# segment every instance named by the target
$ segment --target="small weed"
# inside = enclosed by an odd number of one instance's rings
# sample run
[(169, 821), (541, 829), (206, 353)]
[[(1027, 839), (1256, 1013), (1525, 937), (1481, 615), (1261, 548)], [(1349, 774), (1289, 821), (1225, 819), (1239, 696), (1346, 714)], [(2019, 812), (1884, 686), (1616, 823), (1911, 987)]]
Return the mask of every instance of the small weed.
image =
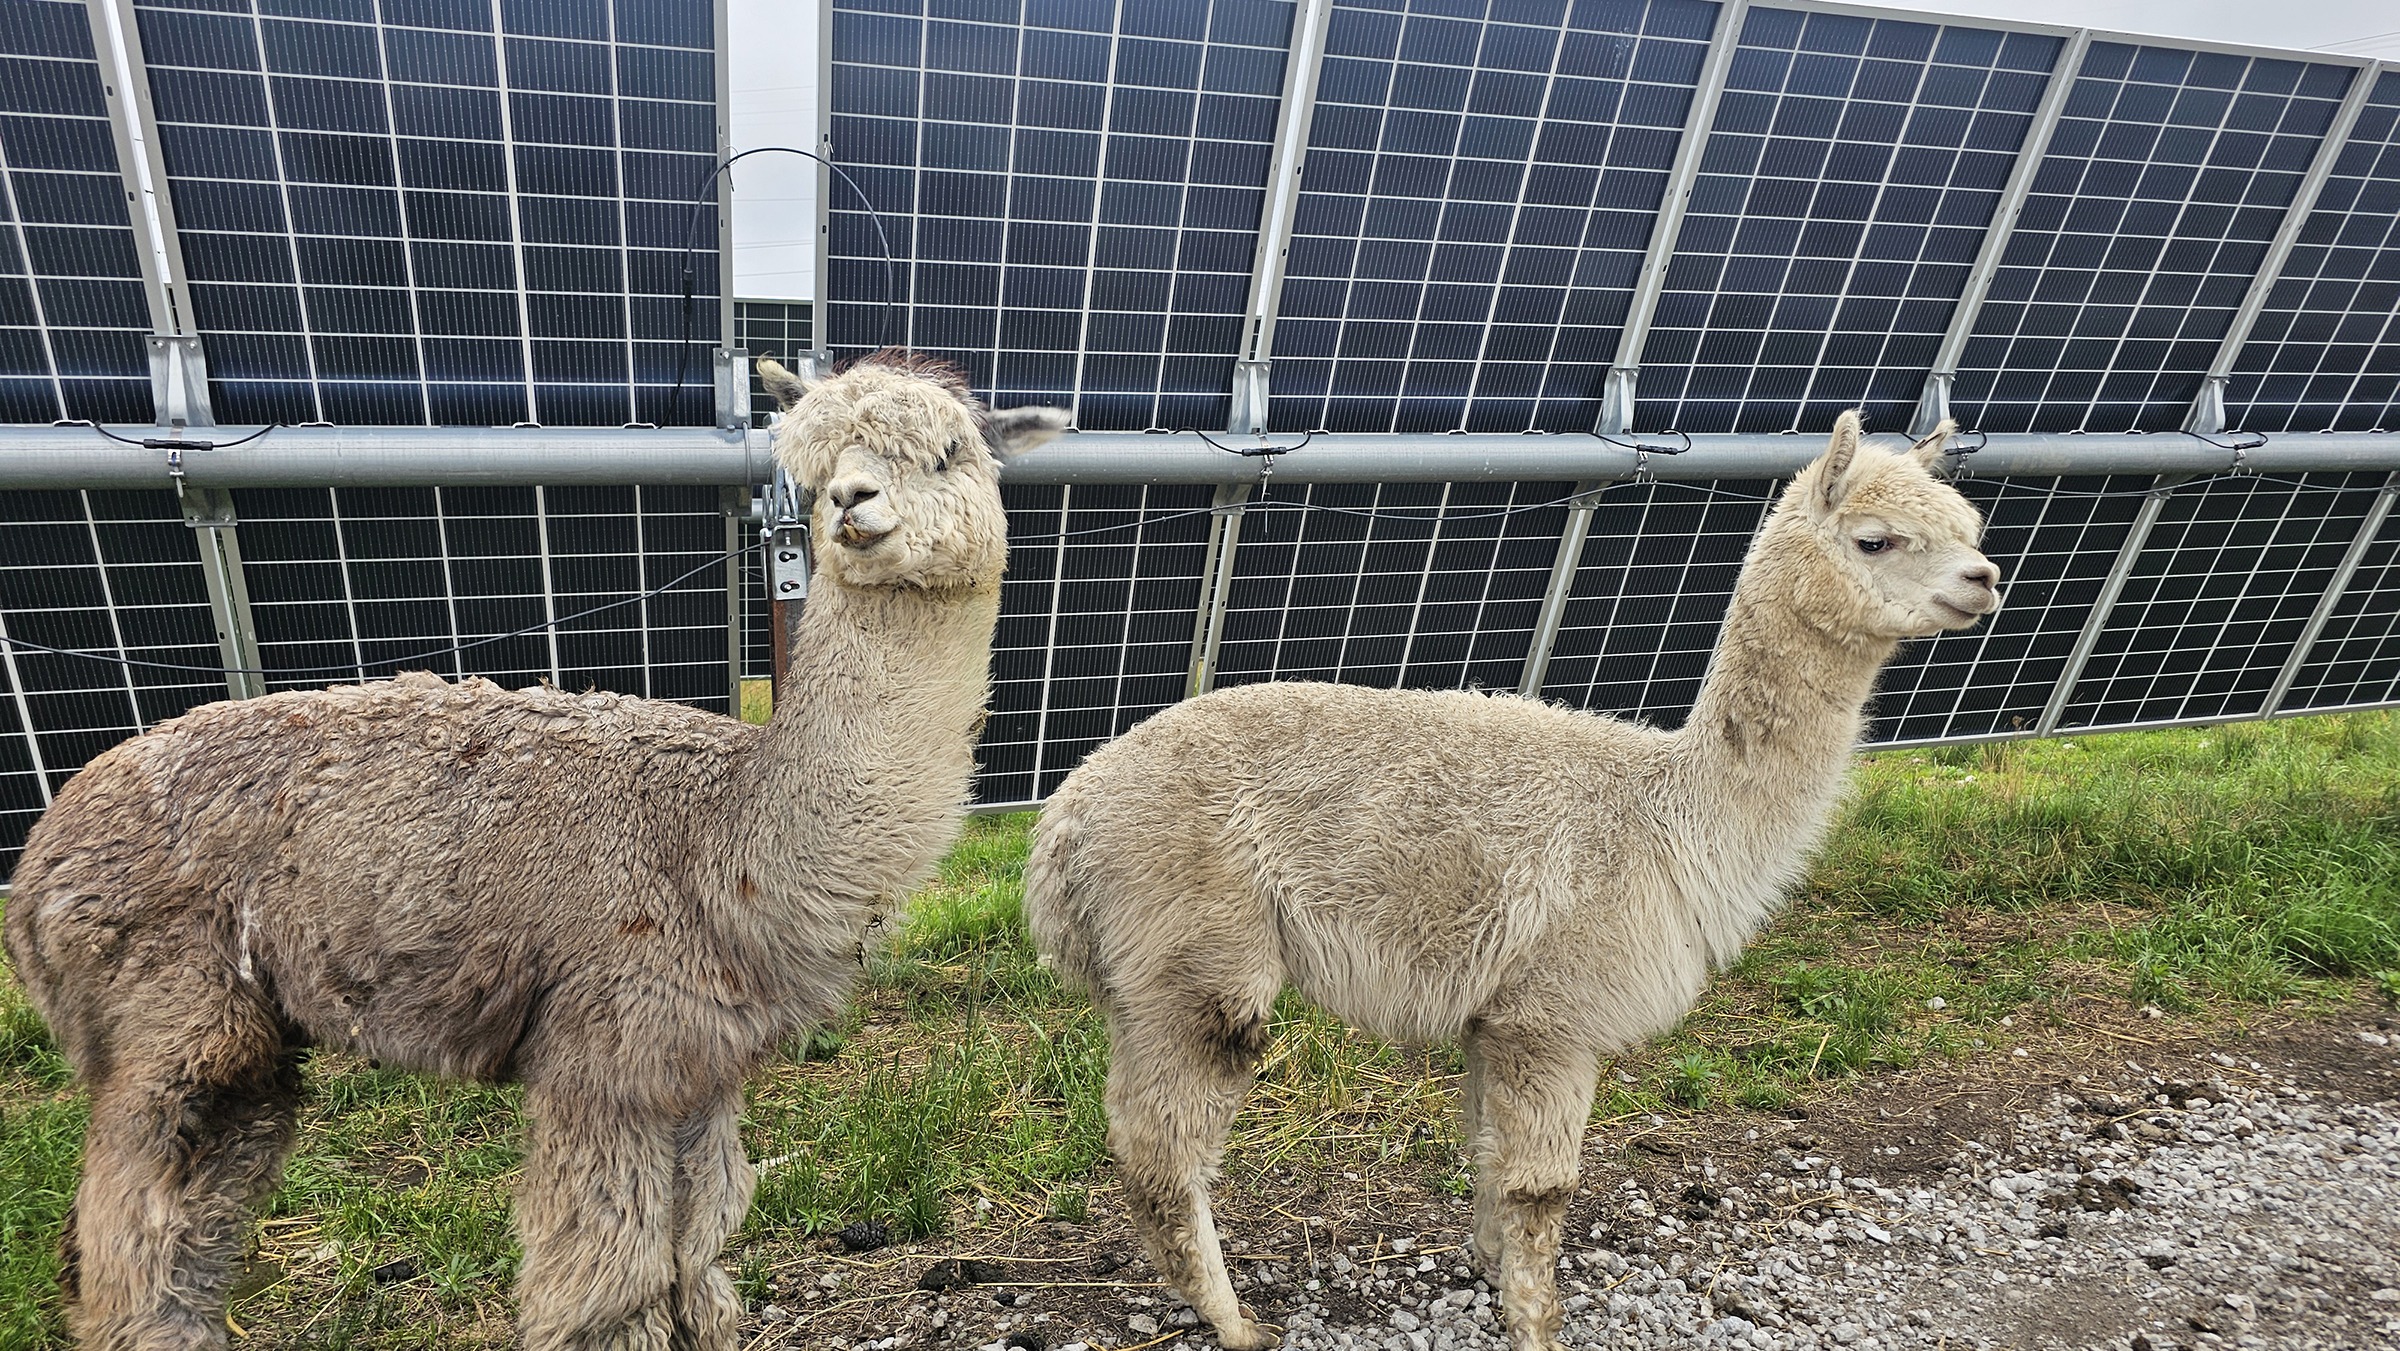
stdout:
[(2400, 970), (2386, 970), (2376, 973), (2373, 979), (2377, 989), (2387, 1002), (2400, 1006)]
[(1694, 1052), (1679, 1056), (1667, 1063), (1662, 1091), (1669, 1101), (1691, 1110), (1698, 1110), (1706, 1106), (1722, 1075), (1713, 1058), (1705, 1053)]

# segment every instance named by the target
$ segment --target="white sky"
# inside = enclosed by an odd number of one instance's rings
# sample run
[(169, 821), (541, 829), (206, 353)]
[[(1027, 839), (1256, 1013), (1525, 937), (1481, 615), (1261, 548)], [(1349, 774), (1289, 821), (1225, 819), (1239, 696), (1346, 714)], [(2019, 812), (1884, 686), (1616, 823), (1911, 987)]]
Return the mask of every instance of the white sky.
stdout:
[[(2303, 50), (2342, 51), (2400, 61), (2400, 5), (2390, 0), (1948, 0), (1925, 6), (1924, 12), (2005, 19)], [(737, 150), (774, 143), (812, 149), (816, 135), (818, 0), (730, 0), (733, 141)], [(734, 247), (736, 295), (753, 299), (808, 299), (814, 295), (814, 164), (795, 156), (758, 156), (735, 167)]]

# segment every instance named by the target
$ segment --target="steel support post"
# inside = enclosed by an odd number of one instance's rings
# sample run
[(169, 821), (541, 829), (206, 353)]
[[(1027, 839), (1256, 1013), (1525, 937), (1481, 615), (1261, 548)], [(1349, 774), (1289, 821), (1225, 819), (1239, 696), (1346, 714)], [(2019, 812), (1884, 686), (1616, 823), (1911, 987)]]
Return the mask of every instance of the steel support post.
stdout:
[(2048, 86), (1987, 229), (1986, 235), (1938, 351), (1908, 428), (1912, 437), (1922, 437), (1950, 416), (1949, 399), (1965, 346), (2002, 261), (2014, 226), (2019, 217), (2092, 40), (2090, 30), (2076, 30), (2062, 48)]
[(1217, 661), (1223, 635), (1227, 600), (1234, 575), (1234, 561), (1245, 504), (1252, 494), (1251, 483), (1220, 484), (1213, 499), (1208, 543), (1201, 579), (1201, 590), (1187, 679), (1186, 698), (1199, 696), (1214, 688)]
[[(833, 77), (833, 3), (821, 0), (818, 4), (816, 138), (812, 148), (820, 158), (815, 161), (815, 246), (810, 338), (812, 351), (806, 359), (809, 367), (801, 373), (818, 379), (830, 373), (832, 353), (829, 330), (829, 306), (831, 254), (830, 224), (833, 181), (830, 166), (836, 155), (831, 137)], [(864, 209), (866, 202), (852, 203)]]
[(1606, 384), (1601, 415), (1595, 430), (1607, 436), (1630, 431), (1634, 413), (1635, 389), (1642, 352), (1673, 253), (1738, 40), (1747, 15), (1748, 0), (1730, 0), (1720, 6), (1717, 21), (1692, 100), (1674, 164), (1664, 192)]
[(238, 520), (230, 490), (191, 486), (178, 482), (178, 494), (185, 523), (193, 530), (215, 629), (229, 697), (236, 699), (257, 697), (267, 692), (243, 570), (237, 532)]
[(2104, 631), (2132, 569), (2175, 486), (2191, 476), (2185, 475), (2161, 476), (2145, 498), (2075, 642), (2060, 675), (2035, 725), (2034, 736), (2051, 736), (2064, 714), (2083, 670)]
[(748, 486), (727, 486), (720, 489), (720, 510), (724, 523), (725, 578), (729, 679), (729, 716), (739, 719), (742, 711), (745, 647), (744, 553), (741, 541), (743, 527), (752, 509), (753, 496)]
[(2378, 78), (2377, 63), (2370, 61), (2354, 73), (2354, 79), (2285, 214), (2283, 221), (2229, 326), (2182, 426), (2185, 431), (2211, 436), (2227, 430), (2225, 392), (2230, 372), (2322, 191)]
[(1268, 180), (1269, 195), (1260, 230), (1233, 383), (1227, 430), (1239, 434), (1262, 434), (1268, 425), (1270, 373), (1274, 332), (1297, 197), (1311, 128), (1326, 31), (1334, 0), (1302, 0), (1293, 18), (1284, 90)]
[(21, 672), (18, 665), (16, 646), (10, 642), (5, 610), (0, 608), (0, 670), (4, 670), (9, 684), (9, 694), (24, 742), (41, 805), (46, 809), (51, 804), (52, 794), (48, 774)]
[(1547, 669), (1600, 495), (1611, 481), (1589, 480), (1577, 483), (1566, 501), (1568, 511), (1523, 668), (1517, 692), (1527, 698), (1540, 698)]
[(2400, 499), (2400, 471), (2390, 475), (2375, 499), (2275, 679), (2259, 712), (2263, 718), (2278, 713), (2334, 610), (2345, 593), (2367, 551), (2391, 515), (2396, 499)]

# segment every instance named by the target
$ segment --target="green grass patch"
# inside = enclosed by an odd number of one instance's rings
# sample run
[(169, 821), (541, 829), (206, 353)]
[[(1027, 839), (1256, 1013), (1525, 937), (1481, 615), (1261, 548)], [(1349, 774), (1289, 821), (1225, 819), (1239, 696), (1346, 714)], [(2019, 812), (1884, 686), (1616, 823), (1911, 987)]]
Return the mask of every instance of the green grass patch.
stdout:
[[(2377, 714), (1868, 756), (1803, 893), (1671, 1035), (1607, 1068), (1594, 1116), (1784, 1109), (1838, 1081), (1994, 1047), (2093, 1001), (2207, 1017), (2262, 1004), (2326, 1007), (2373, 992), (2400, 1004), (2400, 717)], [(839, 1024), (797, 1041), (752, 1085), (745, 1142), (763, 1166), (757, 1204), (726, 1260), (753, 1298), (817, 1236), (871, 1218), (908, 1237), (960, 1234), (982, 1225), (1089, 1216), (1108, 1187), (1101, 1095), (1107, 1051), (1098, 1018), (1040, 968), (1021, 930), (1021, 876), (1031, 817), (974, 819), (934, 880), (892, 924), (855, 1006)], [(313, 1062), (300, 1143), (284, 1187), (272, 1201), (234, 1316), (287, 1342), (379, 1348), (505, 1345), (516, 1251), (505, 1207), (522, 1146), (515, 1090), (443, 1084), (329, 1055)], [(1454, 1051), (1385, 1045), (1286, 997), (1227, 1163), (1234, 1183), (1258, 1183), (1270, 1170), (1342, 1169), (1457, 1191)], [(53, 1286), (56, 1236), (74, 1180), (84, 1110), (56, 1050), (14, 983), (0, 977), (0, 1347), (62, 1346)], [(764, 716), (763, 682), (747, 683), (744, 716)]]

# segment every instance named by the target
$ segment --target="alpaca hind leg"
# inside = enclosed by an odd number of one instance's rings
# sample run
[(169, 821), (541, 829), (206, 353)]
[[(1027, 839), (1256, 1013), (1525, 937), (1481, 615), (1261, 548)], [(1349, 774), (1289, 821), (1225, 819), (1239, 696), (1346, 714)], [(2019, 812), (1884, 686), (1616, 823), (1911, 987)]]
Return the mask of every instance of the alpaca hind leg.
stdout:
[(1597, 1074), (1597, 1058), (1584, 1048), (1560, 1045), (1556, 1039), (1486, 1028), (1480, 1039), (1485, 1065), (1484, 1102), (1492, 1136), (1489, 1162), (1478, 1180), (1479, 1194), (1490, 1188), (1497, 1235), (1498, 1280), (1512, 1351), (1553, 1351), (1563, 1318), (1556, 1275), (1565, 1211), (1577, 1183), (1580, 1148)]
[[(297, 1051), (286, 1048), (270, 1016), (252, 1004), (229, 1008), (219, 995), (211, 1017), (195, 995), (172, 1039), (145, 1028), (151, 1047), (181, 1043), (189, 1052), (118, 1065), (94, 1090), (83, 1173), (62, 1243), (62, 1286), (69, 1296), (69, 1322), (81, 1345), (94, 1351), (197, 1351), (226, 1345), (225, 1311), (234, 1268), (250, 1233), (253, 1206), (273, 1189), (292, 1142), (300, 1081)], [(208, 1019), (195, 1039), (193, 1021)]]
[(671, 1303), (674, 1351), (721, 1351), (734, 1345), (742, 1310), (740, 1300), (718, 1260), (725, 1241), (747, 1213), (756, 1179), (738, 1133), (740, 1098), (735, 1095), (686, 1119), (676, 1130), (674, 1285)]
[(1461, 1150), (1474, 1176), (1474, 1223), (1472, 1243), (1476, 1263), (1494, 1289), (1500, 1288), (1502, 1243), (1499, 1212), (1498, 1171), (1493, 1162), (1493, 1133), (1484, 1100), (1485, 1066), (1478, 1029), (1471, 1023), (1460, 1039), (1463, 1067), (1460, 1096)]
[(665, 1351), (671, 1340), (670, 1297), (673, 1287), (674, 1122), (595, 1094), (589, 1101), (557, 1086), (541, 1085), (527, 1095), (533, 1130), (515, 1209), (524, 1256), (518, 1283), (520, 1337), (525, 1351)]
[[(1228, 1038), (1161, 1028), (1135, 1028), (1120, 1021), (1115, 1029), (1107, 1094), (1110, 1145), (1120, 1164), (1131, 1216), (1146, 1250), (1163, 1277), (1215, 1329), (1224, 1351), (1261, 1351), (1278, 1340), (1244, 1313), (1232, 1291), (1207, 1194), (1230, 1125), (1248, 1088), (1265, 1033), (1263, 1006)], [(1206, 1027), (1225, 1020), (1200, 1019)]]

